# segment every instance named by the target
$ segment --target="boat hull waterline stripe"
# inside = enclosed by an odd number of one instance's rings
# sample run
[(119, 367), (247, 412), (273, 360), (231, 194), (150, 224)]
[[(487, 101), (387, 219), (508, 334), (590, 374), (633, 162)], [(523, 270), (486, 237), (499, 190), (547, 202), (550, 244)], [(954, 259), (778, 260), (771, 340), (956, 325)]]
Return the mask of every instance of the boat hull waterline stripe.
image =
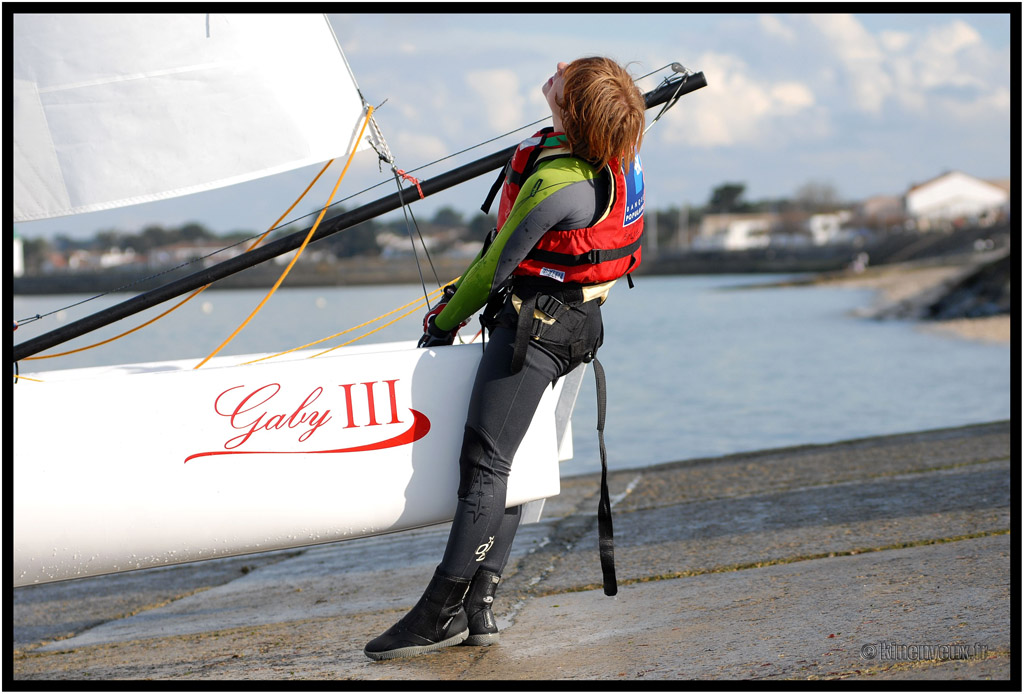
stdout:
[(211, 451), (193, 454), (185, 458), (185, 463), (195, 459), (211, 456), (238, 455), (301, 455), (350, 453), (381, 450), (411, 444), (427, 435), (430, 430), (430, 421), (423, 413), (409, 408), (415, 419), (409, 429), (397, 436), (379, 442), (350, 447), (324, 450), (303, 451), (299, 450), (277, 451)]

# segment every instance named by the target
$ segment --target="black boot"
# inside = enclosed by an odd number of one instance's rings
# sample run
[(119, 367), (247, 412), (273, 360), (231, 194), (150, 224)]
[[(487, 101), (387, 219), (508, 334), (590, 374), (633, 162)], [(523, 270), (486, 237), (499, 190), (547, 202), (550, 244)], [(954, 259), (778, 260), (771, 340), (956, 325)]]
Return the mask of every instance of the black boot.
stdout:
[(462, 602), (470, 583), (469, 579), (446, 576), (437, 569), (423, 595), (411, 611), (380, 636), (368, 643), (364, 650), (365, 655), (374, 660), (389, 659), (421, 654), (461, 643), (468, 636), (467, 618)]
[(495, 592), (500, 579), (500, 575), (480, 568), (475, 575), (463, 603), (468, 617), (469, 635), (461, 645), (476, 646), (490, 645), (498, 642), (499, 636), (497, 625), (492, 610), (492, 606)]

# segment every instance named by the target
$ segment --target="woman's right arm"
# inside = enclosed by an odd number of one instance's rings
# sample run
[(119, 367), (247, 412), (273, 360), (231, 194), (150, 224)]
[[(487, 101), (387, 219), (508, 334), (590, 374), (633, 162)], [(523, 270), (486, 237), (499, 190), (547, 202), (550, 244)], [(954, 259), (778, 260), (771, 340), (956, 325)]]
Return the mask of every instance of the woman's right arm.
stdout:
[(489, 247), (480, 253), (458, 282), (456, 292), (447, 305), (435, 318), (434, 323), (440, 330), (451, 330), (484, 306), (492, 292), (503, 284), (545, 233), (552, 228), (581, 228), (589, 224), (595, 213), (594, 185), (598, 174), (588, 165), (574, 158), (563, 158), (543, 165), (524, 182), (508, 218)]

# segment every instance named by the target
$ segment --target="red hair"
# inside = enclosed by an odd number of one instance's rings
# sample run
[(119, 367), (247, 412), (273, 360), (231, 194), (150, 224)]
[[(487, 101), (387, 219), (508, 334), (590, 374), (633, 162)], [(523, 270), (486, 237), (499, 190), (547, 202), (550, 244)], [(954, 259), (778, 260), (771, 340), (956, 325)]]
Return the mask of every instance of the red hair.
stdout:
[(642, 143), (646, 108), (643, 97), (628, 72), (614, 61), (603, 57), (588, 57), (573, 61), (565, 69), (563, 75), (564, 87), (562, 100), (558, 104), (562, 111), (563, 128), (574, 155), (601, 169), (614, 159), (618, 159), (624, 171), (628, 171)]

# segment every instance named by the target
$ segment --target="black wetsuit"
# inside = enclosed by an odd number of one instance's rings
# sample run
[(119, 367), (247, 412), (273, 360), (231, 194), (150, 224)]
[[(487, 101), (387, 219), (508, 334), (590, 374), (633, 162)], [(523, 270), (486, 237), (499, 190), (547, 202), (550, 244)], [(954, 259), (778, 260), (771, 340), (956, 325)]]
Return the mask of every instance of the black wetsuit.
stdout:
[[(538, 404), (546, 389), (585, 360), (556, 344), (565, 338), (585, 343), (593, 355), (603, 339), (599, 300), (577, 301), (578, 322), (570, 334), (546, 343), (528, 340), (522, 366), (517, 372), (512, 367), (519, 316), (511, 300), (512, 293), (522, 298), (534, 293), (561, 295), (581, 289), (546, 280), (513, 278), (512, 291), (501, 309), (478, 369), (470, 402), (460, 462), (461, 472), (457, 510), (440, 570), (450, 576), (471, 578), (480, 567), (500, 575), (506, 564), (521, 515), (521, 506), (505, 509), (507, 482), (514, 456), (532, 420)], [(589, 178), (565, 184), (499, 230), (497, 240), (475, 260), (446, 309), (436, 317), (436, 324), (443, 329), (456, 325), (481, 307), (495, 288), (502, 286), (546, 231), (584, 228), (593, 225), (609, 206), (610, 186), (607, 175), (595, 174)], [(543, 168), (524, 182), (522, 197)]]

